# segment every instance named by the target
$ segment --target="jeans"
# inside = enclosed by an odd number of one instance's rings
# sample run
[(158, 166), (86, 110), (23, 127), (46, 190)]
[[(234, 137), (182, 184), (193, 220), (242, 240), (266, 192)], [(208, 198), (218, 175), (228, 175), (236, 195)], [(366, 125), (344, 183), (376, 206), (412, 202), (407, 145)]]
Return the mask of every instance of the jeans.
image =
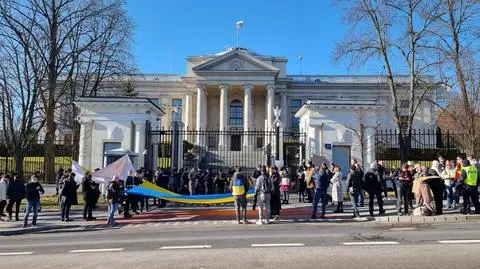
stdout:
[(28, 218), (31, 212), (33, 211), (33, 216), (32, 225), (36, 225), (37, 218), (38, 214), (38, 210), (40, 206), (40, 200), (27, 200), (26, 205), (26, 212), (24, 218), (24, 226), (26, 226), (28, 222)]
[(19, 216), (19, 212), (21, 201), (23, 199), (16, 200), (10, 199), (8, 204), (7, 207), (7, 211), (9, 215), (9, 218), (12, 219), (12, 212), (13, 206), (15, 203), (15, 219), (17, 220)]
[(96, 202), (94, 198), (92, 197), (86, 197), (84, 198), (85, 202), (83, 212), (83, 219), (91, 219), (92, 217), (92, 212)]
[(359, 190), (359, 191), (355, 193), (357, 194), (355, 196), (356, 200), (355, 201), (358, 206), (363, 207), (364, 205), (364, 194), (363, 190)]
[(317, 189), (315, 193), (315, 199), (313, 205), (313, 207), (312, 216), (316, 216), (317, 211), (318, 207), (318, 203), (321, 202), (321, 206), (322, 214), (323, 216), (325, 214), (326, 208), (328, 201), (327, 191), (325, 190), (323, 190)]
[(282, 193), (282, 199), (284, 203), (288, 203), (289, 201), (289, 191), (285, 191), (283, 192)]
[(265, 218), (268, 223), (269, 221), (271, 210), (270, 205), (271, 195), (269, 194), (261, 193), (259, 194), (258, 195), (258, 203), (259, 221), (261, 222), (263, 217), (264, 218)]
[(388, 197), (388, 190), (387, 186), (386, 179), (382, 179), (381, 182), (382, 191), (383, 191), (385, 198), (386, 200)]
[(69, 214), (71, 206), (71, 204), (66, 201), (62, 201), (64, 200), (62, 198), (61, 205), (61, 220), (64, 220), (69, 219)]
[(404, 214), (408, 214), (409, 210), (409, 206), (411, 198), (410, 198), (412, 190), (412, 184), (409, 182), (400, 182), (397, 186), (397, 191), (399, 194), (399, 198), (397, 198), (396, 204), (397, 212), (401, 214), (401, 202), (403, 199), (404, 209)]
[(236, 217), (237, 221), (241, 221), (240, 220), (243, 216), (243, 220), (246, 221), (247, 219), (247, 203), (246, 196), (241, 195), (237, 195), (235, 196), (234, 197), (234, 201), (236, 212)]
[(114, 216), (117, 208), (117, 204), (112, 201), (114, 200), (109, 200), (108, 209), (108, 215), (107, 224), (115, 224), (115, 221)]
[(363, 196), (362, 194), (362, 190), (352, 190), (354, 191), (350, 192), (349, 193), (350, 200), (353, 208), (354, 213), (359, 213), (357, 205), (358, 203), (358, 198)]
[(376, 196), (379, 207), (379, 210), (380, 214), (384, 213), (383, 206), (383, 201), (381, 191), (381, 189), (375, 189), (377, 190), (372, 190), (368, 191), (369, 199), (369, 212), (371, 216), (373, 216), (374, 206), (374, 200), (375, 196)]
[(448, 186), (446, 186), (447, 197), (448, 205), (451, 206), (453, 205), (454, 207), (456, 204), (456, 197), (457, 195), (456, 188), (454, 180), (453, 183)]

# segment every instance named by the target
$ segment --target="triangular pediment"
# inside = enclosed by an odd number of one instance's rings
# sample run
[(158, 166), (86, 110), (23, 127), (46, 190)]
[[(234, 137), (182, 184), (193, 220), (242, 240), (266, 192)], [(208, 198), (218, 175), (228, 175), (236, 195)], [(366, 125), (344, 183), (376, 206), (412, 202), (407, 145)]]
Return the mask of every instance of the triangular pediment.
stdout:
[(246, 52), (238, 50), (233, 50), (225, 54), (219, 56), (206, 62), (194, 67), (193, 70), (194, 72), (199, 74), (206, 73), (249, 73), (253, 72), (260, 73), (268, 73), (274, 75), (278, 74), (279, 70), (278, 68), (251, 55)]

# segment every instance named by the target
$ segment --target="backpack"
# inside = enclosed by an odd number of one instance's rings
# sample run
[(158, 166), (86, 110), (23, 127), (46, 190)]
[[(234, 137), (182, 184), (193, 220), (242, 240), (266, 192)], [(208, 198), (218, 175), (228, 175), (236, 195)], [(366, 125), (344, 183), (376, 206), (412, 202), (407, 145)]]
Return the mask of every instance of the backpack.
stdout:
[(263, 176), (264, 180), (263, 179), (263, 184), (262, 188), (264, 193), (268, 193), (268, 194), (272, 192), (273, 190), (273, 183), (271, 177), (267, 176)]
[(245, 194), (245, 185), (242, 177), (241, 176), (237, 176), (234, 180), (233, 178), (232, 189), (232, 195), (241, 195)]

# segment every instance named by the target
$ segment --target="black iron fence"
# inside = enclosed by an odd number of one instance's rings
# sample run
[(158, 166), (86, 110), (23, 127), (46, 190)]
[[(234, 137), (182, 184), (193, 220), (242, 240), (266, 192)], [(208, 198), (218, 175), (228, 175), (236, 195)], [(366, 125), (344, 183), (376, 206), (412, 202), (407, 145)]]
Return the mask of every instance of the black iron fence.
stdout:
[[(406, 153), (408, 153), (407, 159), (413, 161), (427, 163), (439, 157), (437, 156), (442, 156), (448, 159), (455, 159), (458, 154), (461, 154), (465, 151), (460, 142), (463, 135), (450, 132), (443, 132), (438, 129), (436, 130), (417, 130), (412, 130), (412, 134), (410, 140), (410, 150)], [(387, 162), (397, 161), (396, 165), (398, 166), (401, 158), (400, 153), (400, 131), (396, 130), (377, 130), (375, 137), (375, 155), (378, 160), (389, 161)]]
[[(45, 149), (43, 141), (37, 141), (37, 143), (32, 144), (27, 148), (22, 151), (24, 156), (23, 161), (23, 178), (27, 178), (35, 172), (39, 172), (42, 180), (44, 179), (44, 159)], [(55, 169), (58, 170), (61, 166), (64, 168), (70, 168), (72, 160), (78, 158), (78, 142), (72, 141), (67, 142), (62, 140), (63, 141), (55, 141)], [(6, 141), (0, 141), (0, 171), (10, 173), (17, 172), (16, 161), (12, 150)]]
[[(304, 135), (297, 132), (287, 132), (256, 130), (247, 131), (233, 129), (225, 131), (213, 130), (183, 130), (172, 128), (159, 130), (151, 130), (147, 132), (147, 146), (151, 149), (147, 152), (155, 152), (154, 148), (158, 145), (158, 167), (167, 168), (180, 168), (189, 169), (195, 167), (204, 169), (209, 168), (215, 171), (227, 171), (233, 167), (239, 165), (244, 171), (250, 171), (260, 164), (269, 164), (277, 158), (280, 158), (275, 153), (280, 151), (280, 147), (283, 147), (284, 160), (287, 165), (295, 162), (302, 156), (298, 149), (301, 148), (302, 142)], [(276, 142), (281, 136), (283, 143), (277, 146)], [(285, 149), (285, 145), (290, 145)]]

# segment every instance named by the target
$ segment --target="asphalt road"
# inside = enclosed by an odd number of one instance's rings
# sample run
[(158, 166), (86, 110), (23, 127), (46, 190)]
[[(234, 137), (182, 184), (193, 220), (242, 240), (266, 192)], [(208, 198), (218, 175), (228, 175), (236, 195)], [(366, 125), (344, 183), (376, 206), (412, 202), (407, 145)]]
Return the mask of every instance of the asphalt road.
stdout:
[(480, 234), (479, 223), (407, 225), (397, 226), (373, 224), (305, 224), (279, 224), (259, 226), (253, 224), (230, 227), (205, 227), (157, 228), (153, 227), (109, 229), (71, 233), (47, 233), (5, 237), (0, 237), (0, 268), (20, 268), (34, 264), (36, 268), (128, 268), (370, 268), (476, 268), (480, 268)]

